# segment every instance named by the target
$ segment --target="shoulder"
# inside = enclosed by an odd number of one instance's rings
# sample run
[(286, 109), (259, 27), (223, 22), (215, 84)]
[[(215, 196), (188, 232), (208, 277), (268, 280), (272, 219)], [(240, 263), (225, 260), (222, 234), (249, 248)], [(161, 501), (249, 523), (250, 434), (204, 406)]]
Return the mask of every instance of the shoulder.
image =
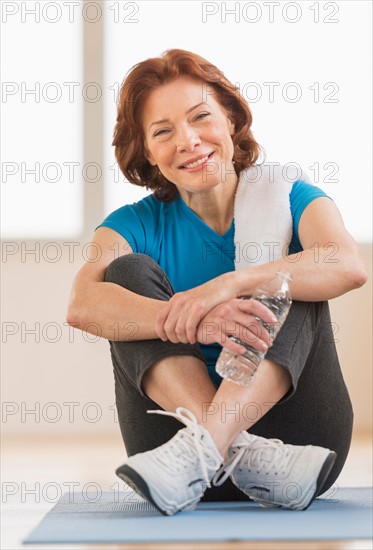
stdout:
[(129, 204), (127, 204), (117, 209), (111, 213), (111, 215), (115, 214), (118, 215), (125, 214), (129, 212), (135, 212), (139, 214), (154, 211), (157, 209), (157, 204), (159, 201), (155, 198), (153, 194), (151, 194), (136, 202)]
[(136, 202), (124, 205), (113, 211), (106, 217), (106, 220), (121, 222), (128, 222), (132, 221), (135, 222), (139, 220), (145, 221), (149, 221), (157, 215), (161, 208), (161, 203), (151, 194)]
[(332, 200), (322, 189), (317, 186), (302, 180), (296, 180), (293, 185), (289, 196), (291, 213), (293, 220), (293, 230), (296, 239), (299, 239), (299, 232), (298, 230), (301, 217), (308, 205), (320, 197), (326, 197)]
[(125, 238), (135, 252), (149, 253), (150, 255), (155, 245), (155, 240), (162, 218), (161, 211), (162, 207), (162, 203), (151, 194), (137, 202), (125, 205), (111, 212), (96, 229), (100, 227), (107, 227), (115, 231)]
[(304, 209), (311, 201), (319, 197), (329, 197), (321, 188), (306, 181), (302, 180), (296, 180), (293, 185), (290, 194), (290, 203), (293, 210), (297, 210), (300, 208)]

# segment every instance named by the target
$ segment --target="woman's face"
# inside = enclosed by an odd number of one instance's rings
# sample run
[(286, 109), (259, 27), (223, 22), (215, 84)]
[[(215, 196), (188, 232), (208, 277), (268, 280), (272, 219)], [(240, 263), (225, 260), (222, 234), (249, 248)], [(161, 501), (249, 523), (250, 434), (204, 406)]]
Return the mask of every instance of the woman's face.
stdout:
[(144, 129), (146, 158), (153, 165), (157, 165), (162, 174), (180, 189), (195, 193), (205, 191), (227, 181), (237, 181), (232, 160), (234, 151), (232, 139), (234, 127), (225, 110), (217, 100), (213, 90), (204, 83), (187, 77), (182, 77), (152, 91), (145, 102), (142, 121)]

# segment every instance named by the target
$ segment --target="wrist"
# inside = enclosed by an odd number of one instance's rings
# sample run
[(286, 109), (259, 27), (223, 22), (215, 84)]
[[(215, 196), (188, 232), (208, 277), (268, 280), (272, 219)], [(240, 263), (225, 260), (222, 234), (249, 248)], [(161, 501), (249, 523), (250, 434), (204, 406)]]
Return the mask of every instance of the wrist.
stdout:
[(260, 283), (266, 278), (260, 266), (254, 267), (252, 267), (238, 270), (233, 272), (232, 283), (232, 288), (234, 292), (234, 297), (246, 296), (250, 296)]
[(243, 284), (242, 279), (242, 273), (239, 269), (238, 271), (234, 271), (226, 273), (221, 276), (221, 283), (222, 293), (224, 294), (225, 302), (231, 299), (236, 298), (240, 295), (241, 288)]

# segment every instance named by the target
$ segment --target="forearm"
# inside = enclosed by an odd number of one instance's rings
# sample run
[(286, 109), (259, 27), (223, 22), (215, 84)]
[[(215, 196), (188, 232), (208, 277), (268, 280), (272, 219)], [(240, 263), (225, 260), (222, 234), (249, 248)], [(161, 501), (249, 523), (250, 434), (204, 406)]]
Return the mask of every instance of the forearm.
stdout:
[(88, 282), (74, 289), (68, 312), (67, 321), (73, 327), (112, 341), (132, 341), (158, 338), (154, 328), (156, 315), (165, 302), (145, 297), (130, 291), (116, 284), (108, 282)]
[(364, 284), (365, 280), (364, 268), (361, 264), (361, 260), (358, 256), (340, 251), (332, 255), (330, 247), (315, 247), (303, 251), (297, 254), (293, 254), (273, 262), (236, 271), (231, 273), (231, 283), (237, 296), (250, 295), (259, 284), (274, 277), (277, 271), (282, 270), (288, 271), (292, 276), (291, 290), (293, 299), (300, 301), (322, 301), (332, 299)]

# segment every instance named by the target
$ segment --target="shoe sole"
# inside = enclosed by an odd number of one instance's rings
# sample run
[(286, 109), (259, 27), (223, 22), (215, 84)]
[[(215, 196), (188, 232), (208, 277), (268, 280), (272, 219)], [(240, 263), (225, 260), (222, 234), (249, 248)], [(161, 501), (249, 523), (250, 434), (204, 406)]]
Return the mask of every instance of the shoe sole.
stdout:
[[(304, 511), (310, 506), (317, 496), (323, 492), (322, 489), (333, 466), (337, 457), (337, 455), (334, 451), (330, 451), (323, 464), (316, 481), (316, 487), (313, 495), (307, 505), (301, 508), (297, 507), (286, 506), (280, 503), (276, 504), (270, 501), (266, 501), (261, 499), (258, 499), (251, 497), (252, 500), (261, 504), (265, 507), (275, 508), (274, 507), (286, 509), (291, 509), (297, 511)], [(247, 492), (248, 496), (250, 496)]]
[(129, 486), (133, 489), (141, 496), (159, 510), (164, 516), (168, 516), (171, 514), (168, 514), (162, 509), (159, 506), (154, 500), (151, 494), (148, 486), (144, 479), (134, 470), (130, 466), (124, 465), (116, 470), (116, 475), (120, 478)]
[(310, 506), (317, 496), (323, 492), (322, 489), (333, 466), (337, 457), (337, 452), (331, 451), (328, 455), (319, 473), (316, 484), (316, 489), (313, 496), (307, 506), (300, 510), (306, 510)]

